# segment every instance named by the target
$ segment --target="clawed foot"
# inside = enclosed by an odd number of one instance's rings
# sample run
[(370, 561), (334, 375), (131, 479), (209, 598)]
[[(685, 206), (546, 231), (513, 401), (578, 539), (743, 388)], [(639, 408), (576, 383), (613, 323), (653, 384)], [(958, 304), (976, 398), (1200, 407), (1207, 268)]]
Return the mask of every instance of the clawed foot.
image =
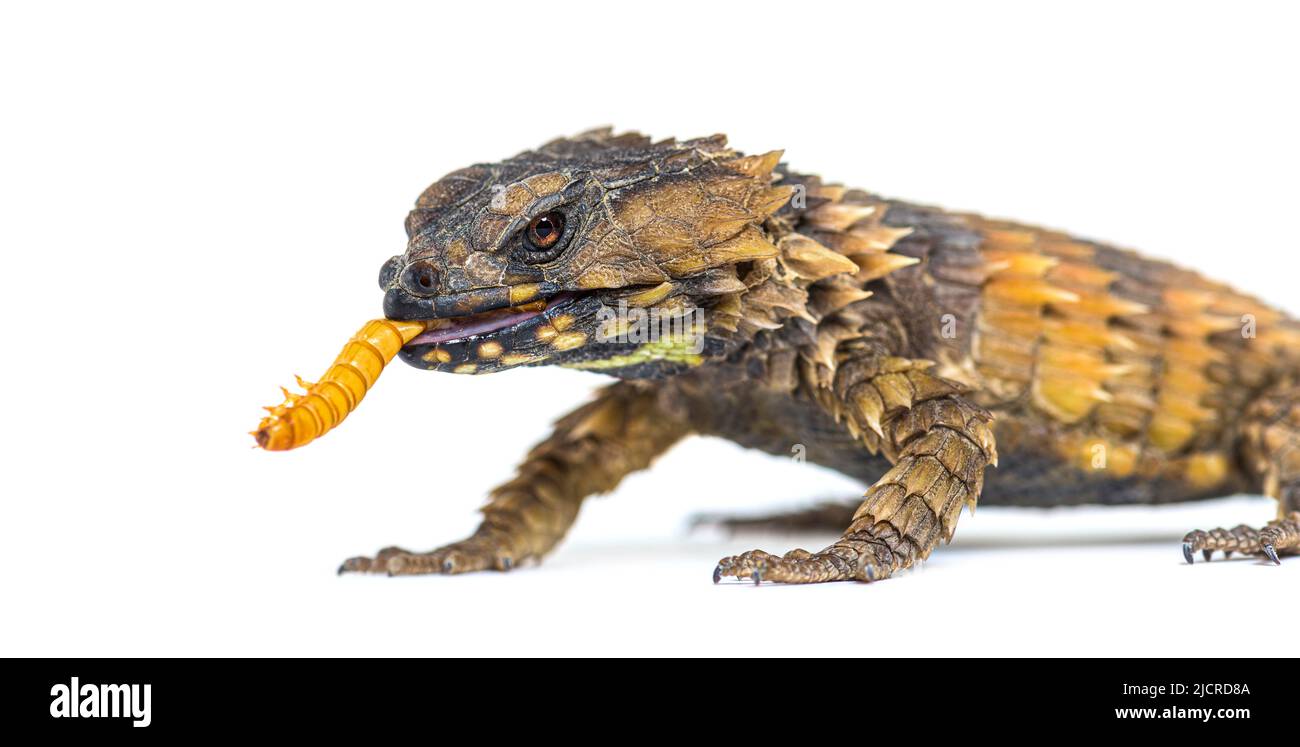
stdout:
[(759, 550), (755, 550), (721, 560), (713, 571), (713, 582), (717, 583), (725, 576), (752, 580), (756, 584), (766, 581), (781, 583), (814, 583), (851, 580), (870, 581), (886, 578), (890, 575), (890, 566), (880, 563), (869, 555), (861, 556), (843, 548), (833, 547), (821, 552), (813, 553), (800, 549), (793, 550), (780, 557)]
[(485, 570), (508, 571), (516, 567), (516, 561), (508, 550), (482, 538), (470, 538), (427, 553), (416, 553), (397, 547), (389, 547), (380, 551), (373, 557), (357, 556), (344, 561), (337, 571), (341, 574), (351, 572), (385, 573), (390, 576), (429, 574), (454, 574)]
[(1262, 556), (1280, 565), (1280, 555), (1295, 553), (1300, 547), (1300, 513), (1293, 513), (1286, 519), (1271, 522), (1260, 530), (1246, 525), (1240, 525), (1232, 529), (1217, 528), (1207, 531), (1195, 530), (1185, 536), (1182, 547), (1183, 555), (1187, 563), (1194, 563), (1195, 553), (1199, 551), (1207, 562), (1216, 550), (1223, 552), (1225, 559), (1236, 553)]

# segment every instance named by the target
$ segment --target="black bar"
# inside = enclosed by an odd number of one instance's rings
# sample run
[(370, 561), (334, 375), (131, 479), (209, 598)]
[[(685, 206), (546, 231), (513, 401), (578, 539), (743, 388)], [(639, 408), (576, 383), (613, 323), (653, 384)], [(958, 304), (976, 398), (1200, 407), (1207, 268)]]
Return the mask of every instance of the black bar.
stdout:
[[(467, 727), (481, 727), (482, 712), (497, 713), (492, 730), (535, 730), (538, 740), (560, 720), (585, 733), (609, 719), (624, 719), (645, 737), (699, 720), (723, 717), (733, 737), (751, 726), (737, 725), (731, 715), (746, 714), (761, 723), (774, 718), (813, 730), (838, 722), (859, 730), (876, 723), (921, 724), (930, 729), (1022, 738), (1046, 727), (1045, 742), (1098, 734), (1144, 736), (1273, 734), (1289, 740), (1300, 707), (1291, 662), (1255, 660), (860, 659), (771, 661), (751, 660), (625, 661), (169, 659), (122, 660), (7, 659), (0, 694), (5, 726), (34, 729), (38, 735), (95, 737), (106, 733), (135, 740), (165, 735), (230, 736), (275, 732), (334, 737), (349, 731), (375, 736), (396, 729), (416, 729), (436, 742), (450, 740)], [(75, 676), (79, 685), (149, 685), (148, 726), (132, 726), (143, 717), (71, 717), (57, 700)], [(123, 691), (93, 688), (99, 694), (121, 699)]]

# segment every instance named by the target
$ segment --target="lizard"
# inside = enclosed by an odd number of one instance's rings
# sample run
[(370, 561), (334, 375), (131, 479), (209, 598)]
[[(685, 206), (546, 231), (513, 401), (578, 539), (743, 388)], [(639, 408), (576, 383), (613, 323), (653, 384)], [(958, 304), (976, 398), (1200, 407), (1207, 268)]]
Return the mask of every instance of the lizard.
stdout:
[(397, 354), (418, 369), (474, 375), (545, 364), (597, 372), (614, 379), (528, 453), (512, 479), (492, 491), (472, 536), (425, 553), (394, 547), (346, 560), (338, 571), (400, 575), (506, 571), (541, 559), (563, 539), (587, 497), (608, 492), (690, 434), (720, 437), (766, 453), (787, 455), (800, 444), (807, 459), (870, 485), (856, 500), (758, 521), (771, 526), (834, 527), (840, 538), (818, 551), (746, 552), (721, 559), (712, 577), (787, 583), (883, 580), (919, 563), (953, 537), (963, 507), (1159, 504), (1251, 492), (1278, 500), (1278, 517), (1264, 526), (1189, 532), (1182, 543), (1183, 556), (1242, 553), (1272, 560), (1300, 551), (1300, 323), (1256, 299), (1169, 263), (1062, 232), (881, 197), (790, 169), (779, 150), (749, 155), (730, 148), (724, 135), (677, 141), (604, 128), (558, 139), (505, 160), (456, 170), (425, 189), (406, 218), (407, 249), (383, 264), (379, 277), (385, 318), (426, 324)]

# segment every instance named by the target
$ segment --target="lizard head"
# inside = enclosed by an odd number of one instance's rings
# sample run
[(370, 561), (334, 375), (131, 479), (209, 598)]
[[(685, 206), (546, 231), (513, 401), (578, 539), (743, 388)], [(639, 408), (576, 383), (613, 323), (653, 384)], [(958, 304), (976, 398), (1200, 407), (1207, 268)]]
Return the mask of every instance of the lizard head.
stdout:
[(724, 136), (655, 143), (643, 136), (599, 130), (552, 142), (499, 163), (476, 165), (450, 173), (424, 191), (406, 221), (408, 249), (383, 265), (380, 274), (385, 316), (394, 320), (428, 320), (428, 329), (401, 349), (401, 358), (420, 369), (482, 374), (525, 365), (553, 364), (599, 370), (625, 377), (666, 376), (725, 354), (727, 336), (736, 332), (746, 275), (756, 264), (779, 254), (771, 229), (772, 216), (786, 204), (794, 188), (773, 184), (779, 152), (746, 157), (727, 148)]

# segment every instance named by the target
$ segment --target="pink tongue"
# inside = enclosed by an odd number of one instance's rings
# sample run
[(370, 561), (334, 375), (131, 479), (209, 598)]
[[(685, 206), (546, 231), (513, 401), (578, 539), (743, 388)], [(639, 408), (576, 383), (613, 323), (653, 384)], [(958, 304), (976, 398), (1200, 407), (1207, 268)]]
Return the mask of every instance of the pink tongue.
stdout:
[(453, 319), (449, 325), (435, 330), (426, 331), (410, 341), (407, 345), (437, 344), (452, 341), (509, 327), (540, 315), (542, 310), (491, 315), (486, 317), (466, 317), (460, 320)]

